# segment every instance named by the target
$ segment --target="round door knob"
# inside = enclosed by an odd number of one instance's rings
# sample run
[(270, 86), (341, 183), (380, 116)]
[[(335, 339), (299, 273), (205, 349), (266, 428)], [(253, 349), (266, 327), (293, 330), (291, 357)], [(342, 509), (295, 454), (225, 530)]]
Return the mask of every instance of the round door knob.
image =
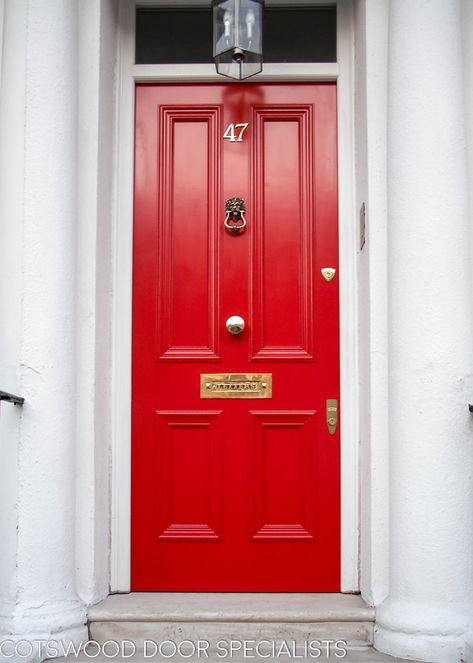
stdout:
[(245, 322), (242, 317), (238, 316), (232, 316), (227, 319), (226, 323), (226, 327), (229, 333), (234, 334), (240, 334), (244, 330), (245, 326)]

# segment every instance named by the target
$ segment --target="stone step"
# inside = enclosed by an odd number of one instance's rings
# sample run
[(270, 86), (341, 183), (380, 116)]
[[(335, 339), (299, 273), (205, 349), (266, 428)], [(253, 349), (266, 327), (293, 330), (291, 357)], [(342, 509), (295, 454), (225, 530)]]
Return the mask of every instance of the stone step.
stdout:
[[(109, 640), (120, 642), (130, 639), (141, 653), (149, 640), (158, 644), (168, 641), (176, 644), (190, 641), (189, 647), (202, 647), (201, 661), (205, 654), (205, 643), (209, 643), (208, 651), (216, 655), (218, 642), (225, 642), (219, 653), (229, 651), (234, 640), (234, 658), (239, 655), (238, 644), (248, 640), (260, 644), (260, 651), (265, 654), (271, 653), (274, 642), (281, 646), (283, 640), (291, 647), (303, 649), (309, 641), (342, 641), (351, 647), (368, 647), (373, 641), (374, 609), (368, 607), (358, 595), (340, 594), (296, 594), (140, 593), (110, 595), (101, 603), (89, 609), (90, 638), (101, 644)], [(154, 645), (148, 645), (148, 651), (152, 651)]]

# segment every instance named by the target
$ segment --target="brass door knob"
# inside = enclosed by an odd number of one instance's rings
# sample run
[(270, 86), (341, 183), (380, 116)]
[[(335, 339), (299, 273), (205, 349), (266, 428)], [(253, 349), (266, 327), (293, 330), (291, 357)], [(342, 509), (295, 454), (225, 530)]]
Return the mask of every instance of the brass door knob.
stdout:
[(232, 316), (227, 319), (226, 323), (226, 327), (229, 333), (234, 334), (234, 335), (239, 334), (244, 330), (245, 326), (245, 322), (243, 318), (239, 316)]

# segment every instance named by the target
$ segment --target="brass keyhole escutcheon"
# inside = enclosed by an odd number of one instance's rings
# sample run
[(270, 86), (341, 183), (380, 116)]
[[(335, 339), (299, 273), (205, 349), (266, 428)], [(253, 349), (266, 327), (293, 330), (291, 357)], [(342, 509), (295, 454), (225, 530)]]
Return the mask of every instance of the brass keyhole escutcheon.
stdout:
[(331, 267), (326, 267), (321, 269), (321, 272), (324, 278), (327, 282), (330, 282), (334, 277), (336, 273), (336, 269)]

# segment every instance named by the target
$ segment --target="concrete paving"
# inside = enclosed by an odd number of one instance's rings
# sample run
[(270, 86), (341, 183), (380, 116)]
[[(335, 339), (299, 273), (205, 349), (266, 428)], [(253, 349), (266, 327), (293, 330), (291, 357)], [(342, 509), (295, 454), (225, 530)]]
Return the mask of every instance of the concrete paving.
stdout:
[(166, 661), (173, 663), (201, 663), (205, 661), (208, 663), (221, 663), (225, 661), (233, 663), (265, 662), (272, 663), (276, 661), (280, 663), (284, 661), (299, 661), (305, 663), (311, 662), (325, 663), (329, 662), (334, 663), (340, 662), (349, 663), (412, 663), (414, 662), (392, 657), (380, 653), (370, 647), (361, 649), (350, 649), (343, 658), (336, 657), (334, 653), (327, 658), (325, 655), (318, 658), (310, 658), (290, 657), (284, 656), (276, 658), (272, 658), (261, 657), (255, 658), (238, 656), (223, 658), (214, 657), (210, 655), (209, 658), (182, 658), (178, 656), (170, 658), (154, 657), (156, 658), (146, 658), (141, 654), (137, 654), (132, 657), (121, 657), (111, 658), (100, 656), (92, 658), (82, 654), (78, 657), (70, 656), (63, 658), (50, 660), (59, 663), (62, 661), (69, 663), (73, 661), (77, 663), (88, 663), (95, 661), (95, 663), (109, 663), (114, 660), (117, 663), (147, 663), (151, 662), (156, 663)]

